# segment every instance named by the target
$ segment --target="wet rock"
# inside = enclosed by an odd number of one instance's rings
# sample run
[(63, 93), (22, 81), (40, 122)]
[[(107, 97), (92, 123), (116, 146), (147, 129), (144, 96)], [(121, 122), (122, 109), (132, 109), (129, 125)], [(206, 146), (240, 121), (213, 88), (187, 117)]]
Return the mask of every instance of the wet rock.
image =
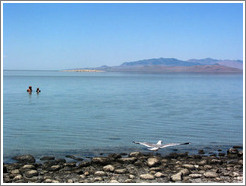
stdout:
[(44, 156), (39, 159), (42, 161), (55, 160), (55, 157), (53, 156)]
[(135, 157), (127, 157), (125, 158), (119, 158), (118, 161), (124, 163), (133, 163), (138, 159)]
[(218, 174), (216, 172), (208, 171), (204, 173), (204, 176), (207, 178), (214, 178), (218, 177)]
[(183, 164), (182, 167), (189, 169), (195, 169), (195, 166), (191, 164)]
[(204, 169), (212, 169), (212, 166), (210, 165), (204, 165)]
[(92, 158), (92, 163), (94, 163), (104, 165), (108, 164), (108, 162), (109, 162), (107, 158), (103, 157), (96, 157)]
[(198, 178), (202, 177), (202, 174), (189, 174), (189, 177), (194, 178)]
[(78, 167), (87, 167), (91, 165), (91, 162), (89, 161), (84, 161), (80, 163), (79, 163)]
[(28, 163), (35, 163), (35, 159), (32, 155), (28, 154), (26, 155), (22, 155), (13, 157), (13, 159), (19, 161), (17, 162)]
[(113, 172), (115, 169), (115, 167), (111, 165), (107, 165), (103, 167), (103, 170), (107, 172)]
[(207, 160), (202, 160), (197, 163), (199, 165), (203, 165), (207, 164)]
[(148, 180), (153, 180), (155, 177), (153, 175), (149, 174), (141, 174), (140, 177), (141, 179)]
[(129, 175), (129, 179), (134, 179), (136, 177), (134, 175), (130, 174)]
[(127, 172), (127, 170), (125, 169), (116, 169), (114, 172), (118, 174), (123, 174)]
[(112, 180), (108, 183), (120, 183), (116, 180)]
[(62, 168), (61, 165), (54, 165), (50, 167), (50, 170), (53, 171), (57, 171)]
[(185, 176), (190, 174), (190, 171), (187, 169), (183, 169), (179, 171), (183, 176)]
[(205, 154), (204, 150), (200, 150), (199, 149), (198, 154)]
[(13, 179), (13, 181), (15, 181), (23, 179), (23, 176), (20, 174), (16, 175)]
[(160, 160), (157, 158), (148, 158), (147, 163), (149, 167), (159, 166), (158, 165), (160, 164)]
[(235, 149), (242, 149), (244, 147), (236, 145), (232, 147)]
[(19, 169), (15, 169), (11, 171), (11, 174), (20, 174), (20, 173)]
[(229, 150), (228, 148), (227, 154), (238, 154), (239, 151), (237, 150), (239, 149), (231, 148)]
[(158, 172), (153, 175), (157, 178), (164, 177), (164, 174), (160, 172)]
[(142, 156), (142, 153), (140, 152), (132, 152), (128, 155), (131, 157), (137, 157)]
[(182, 173), (180, 172), (177, 173), (171, 176), (171, 181), (177, 182), (175, 181), (181, 181), (182, 179)]
[(24, 165), (21, 169), (21, 170), (32, 169), (36, 169), (36, 167), (35, 166), (31, 164), (26, 164), (28, 165)]
[(37, 170), (28, 170), (30, 171), (26, 171), (25, 174), (26, 177), (30, 178), (34, 176), (37, 176), (38, 174)]
[(118, 159), (122, 157), (120, 154), (112, 153), (113, 154), (109, 154), (108, 157), (109, 159), (114, 160)]
[(84, 158), (77, 157), (73, 155), (66, 155), (65, 157), (79, 161), (82, 161), (83, 159)]
[(102, 177), (95, 177), (94, 180), (95, 182), (100, 181), (104, 180), (103, 179)]
[(225, 156), (225, 153), (219, 152), (221, 153), (218, 153), (219, 156)]
[(94, 174), (97, 176), (105, 176), (107, 174), (103, 171), (96, 171)]

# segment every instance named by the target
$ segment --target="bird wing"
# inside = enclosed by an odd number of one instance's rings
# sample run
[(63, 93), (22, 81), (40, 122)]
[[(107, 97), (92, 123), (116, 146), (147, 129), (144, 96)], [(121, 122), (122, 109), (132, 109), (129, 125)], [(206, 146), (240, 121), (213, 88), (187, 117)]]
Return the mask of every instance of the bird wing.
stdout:
[(188, 142), (186, 143), (172, 143), (163, 145), (159, 148), (164, 148), (172, 146), (183, 145), (187, 145), (191, 143)]
[(133, 143), (143, 145), (147, 147), (154, 147), (154, 144), (149, 143), (145, 142), (137, 142), (133, 141)]

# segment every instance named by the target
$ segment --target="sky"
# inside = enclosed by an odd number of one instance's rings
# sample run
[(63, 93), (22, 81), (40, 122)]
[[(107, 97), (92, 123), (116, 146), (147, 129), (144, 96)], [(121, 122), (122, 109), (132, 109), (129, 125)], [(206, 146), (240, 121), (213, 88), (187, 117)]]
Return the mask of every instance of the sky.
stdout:
[(96, 67), (104, 65), (115, 66), (127, 62), (153, 58), (175, 58), (183, 60), (207, 58), (241, 60), (243, 59), (243, 3), (3, 3), (3, 69), (22, 70), (56, 70), (78, 68)]

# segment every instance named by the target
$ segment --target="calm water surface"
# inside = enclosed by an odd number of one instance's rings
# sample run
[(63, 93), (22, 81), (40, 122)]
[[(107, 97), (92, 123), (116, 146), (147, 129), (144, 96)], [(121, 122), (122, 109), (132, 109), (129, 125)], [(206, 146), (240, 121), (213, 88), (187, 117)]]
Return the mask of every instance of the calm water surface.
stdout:
[[(191, 142), (191, 145), (162, 149), (161, 153), (170, 152), (176, 149), (191, 152), (203, 148), (208, 151), (227, 148), (233, 145), (243, 145), (243, 74), (219, 74), (140, 74), (118, 73), (85, 73), (50, 71), (4, 71), (3, 78), (3, 153), (5, 162), (15, 155), (30, 153), (37, 156), (48, 155), (65, 155), (69, 154), (80, 155), (96, 155), (100, 153), (137, 151), (145, 151), (145, 148), (132, 143), (133, 140), (155, 142), (161, 139), (165, 142)], [(29, 85), (33, 86), (34, 91), (30, 96), (26, 91)], [(35, 91), (38, 86), (42, 90), (38, 96)]]

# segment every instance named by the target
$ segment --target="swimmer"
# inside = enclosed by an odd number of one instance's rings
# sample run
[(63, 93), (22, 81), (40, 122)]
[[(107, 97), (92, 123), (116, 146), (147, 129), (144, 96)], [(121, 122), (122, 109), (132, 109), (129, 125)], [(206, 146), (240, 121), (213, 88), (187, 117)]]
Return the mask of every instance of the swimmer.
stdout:
[(30, 87), (27, 89), (27, 92), (32, 93), (32, 86), (28, 86)]
[(41, 92), (41, 91), (38, 87), (36, 91), (37, 93)]

